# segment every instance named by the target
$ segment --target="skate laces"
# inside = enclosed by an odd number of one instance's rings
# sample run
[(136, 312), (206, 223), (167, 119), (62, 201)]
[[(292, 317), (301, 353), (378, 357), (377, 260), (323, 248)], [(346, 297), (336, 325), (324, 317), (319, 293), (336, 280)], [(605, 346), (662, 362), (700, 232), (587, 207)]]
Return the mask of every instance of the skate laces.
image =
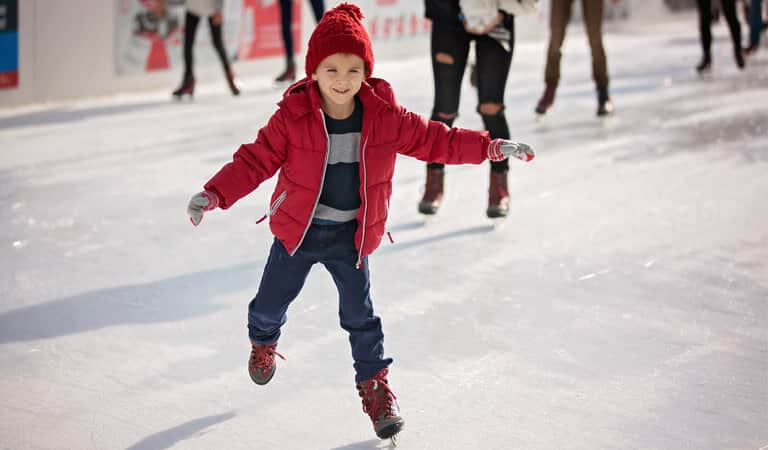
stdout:
[(370, 379), (357, 384), (360, 397), (362, 397), (362, 406), (363, 412), (369, 415), (371, 419), (375, 422), (381, 417), (386, 418), (396, 415), (396, 397), (388, 385), (386, 378), (388, 371), (387, 369), (383, 369)]
[(250, 364), (253, 369), (260, 369), (269, 368), (274, 365), (274, 354), (285, 360), (286, 358), (275, 350), (276, 348), (276, 344), (266, 345), (262, 345), (252, 344), (252, 348), (250, 360)]

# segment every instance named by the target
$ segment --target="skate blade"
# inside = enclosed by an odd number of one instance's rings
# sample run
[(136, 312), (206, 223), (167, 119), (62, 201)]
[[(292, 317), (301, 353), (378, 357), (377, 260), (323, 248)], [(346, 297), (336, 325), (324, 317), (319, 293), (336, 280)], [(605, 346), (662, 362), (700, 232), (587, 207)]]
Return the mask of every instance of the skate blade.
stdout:
[(195, 99), (193, 94), (183, 94), (181, 95), (172, 95), (172, 103), (182, 103), (186, 101), (189, 102), (194, 102)]
[(285, 80), (283, 81), (273, 80), (273, 83), (272, 83), (275, 88), (285, 89), (289, 87), (296, 82), (294, 81), (296, 80)]
[(439, 221), (437, 215), (433, 214), (431, 215), (423, 215), (423, 226), (426, 227), (433, 225)]
[(489, 231), (498, 231), (503, 230), (508, 222), (506, 216), (503, 217), (487, 218), (488, 223)]
[(404, 426), (404, 421), (399, 421), (383, 428), (379, 430), (376, 434), (381, 439), (391, 439), (396, 437), (402, 430)]

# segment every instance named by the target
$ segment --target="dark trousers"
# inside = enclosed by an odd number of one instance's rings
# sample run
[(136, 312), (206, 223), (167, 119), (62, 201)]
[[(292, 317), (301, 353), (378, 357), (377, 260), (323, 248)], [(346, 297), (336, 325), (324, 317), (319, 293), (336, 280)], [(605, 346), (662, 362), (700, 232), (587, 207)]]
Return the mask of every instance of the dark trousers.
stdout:
[(763, 25), (763, 21), (762, 0), (751, 0), (749, 8), (749, 17), (748, 15), (750, 32), (749, 41), (750, 45), (758, 45), (759, 43)]
[[(437, 113), (450, 114), (457, 113), (460, 101), (462, 82), (467, 62), (471, 41), (475, 42), (478, 99), (478, 104), (491, 103), (504, 104), (504, 94), (514, 48), (514, 24), (511, 28), (510, 50), (508, 51), (496, 40), (486, 35), (479, 36), (470, 34), (453, 26), (446, 26), (434, 20), (431, 35), (431, 50), (435, 92), (431, 119), (445, 123), (451, 127), (455, 118), (447, 119)], [(481, 115), (486, 129), (491, 138), (509, 139), (510, 134), (503, 108), (497, 115)], [(508, 171), (508, 160), (491, 162), (491, 171)], [(439, 52), (449, 55), (454, 61), (450, 64), (438, 61), (436, 56)], [(442, 168), (444, 164), (436, 163), (429, 163), (428, 168)]]
[[(699, 23), (700, 37), (704, 58), (711, 58), (711, 50), (712, 36), (711, 32), (712, 14), (712, 9), (711, 0), (697, 0), (699, 16)], [(741, 45), (741, 28), (736, 11), (735, 0), (721, 0), (720, 3), (730, 31), (734, 48), (739, 48)]]
[[(582, 12), (592, 56), (592, 73), (593, 79), (598, 89), (607, 88), (609, 83), (607, 61), (602, 38), (602, 28), (604, 4), (602, 0), (581, 0), (582, 6)], [(549, 42), (545, 72), (545, 84), (557, 87), (560, 77), (561, 49), (565, 36), (567, 26), (570, 20), (571, 11), (573, 0), (552, 0), (550, 7), (550, 31)]]
[(302, 244), (293, 256), (289, 255), (282, 244), (276, 239), (272, 245), (257, 294), (249, 304), (248, 325), (250, 340), (257, 344), (270, 344), (278, 341), (281, 328), (287, 320), (287, 308), (298, 295), (312, 266), (316, 263), (322, 263), (333, 278), (339, 293), (339, 314), (341, 327), (348, 332), (356, 375), (356, 382), (367, 380), (392, 362), (392, 358), (384, 358), (382, 322), (374, 313), (370, 292), (370, 281), (367, 258), (364, 258), (360, 269), (355, 268), (358, 254), (354, 244), (354, 235), (357, 228), (356, 221), (335, 225), (311, 225)]
[[(184, 41), (184, 48), (183, 52), (184, 60), (184, 80), (189, 80), (194, 78), (193, 70), (194, 62), (193, 50), (196, 33), (200, 18), (199, 16), (187, 11), (185, 20)], [(230, 73), (230, 67), (224, 46), (222, 35), (222, 24), (215, 25), (211, 15), (208, 20), (213, 44), (225, 72)]]
[[(280, 0), (281, 30), (285, 51), (286, 57), (289, 62), (293, 62), (294, 49), (293, 38), (291, 31), (292, 13), (292, 8), (293, 0)], [(324, 13), (324, 0), (310, 0), (310, 1), (316, 21), (319, 22)]]

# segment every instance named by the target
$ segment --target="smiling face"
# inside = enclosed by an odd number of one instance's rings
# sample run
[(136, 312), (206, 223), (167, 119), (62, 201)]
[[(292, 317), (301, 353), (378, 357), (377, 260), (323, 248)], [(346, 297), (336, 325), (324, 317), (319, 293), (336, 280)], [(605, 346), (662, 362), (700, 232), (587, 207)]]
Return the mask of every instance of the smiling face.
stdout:
[(335, 118), (346, 118), (354, 111), (354, 96), (358, 93), (365, 78), (365, 65), (363, 59), (356, 55), (344, 53), (337, 53), (324, 58), (317, 67), (312, 75), (312, 79), (318, 82), (319, 89), (323, 100), (325, 112)]

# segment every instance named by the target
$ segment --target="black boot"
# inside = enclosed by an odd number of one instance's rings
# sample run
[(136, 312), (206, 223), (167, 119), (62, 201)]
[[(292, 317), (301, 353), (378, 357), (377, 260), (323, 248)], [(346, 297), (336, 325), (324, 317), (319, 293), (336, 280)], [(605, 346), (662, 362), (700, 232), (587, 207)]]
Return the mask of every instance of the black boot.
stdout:
[(194, 93), (195, 81), (193, 77), (185, 77), (180, 87), (171, 93), (177, 99), (181, 99), (184, 95), (188, 95), (191, 99)]
[(240, 82), (239, 81), (231, 70), (225, 72), (226, 79), (232, 95), (237, 96), (239, 95), (241, 91), (240, 86)]
[(708, 55), (704, 55), (700, 63), (696, 66), (696, 70), (699, 75), (702, 75), (711, 71), (711, 57)]
[(508, 189), (507, 171), (491, 171), (490, 175), (488, 207), (486, 213), (489, 218), (497, 218), (506, 217), (509, 211), (510, 197)]
[(535, 111), (536, 113), (541, 115), (545, 114), (550, 109), (554, 102), (557, 86), (552, 84), (547, 84), (543, 93), (536, 106)]
[(276, 78), (274, 82), (283, 83), (291, 83), (295, 81), (296, 77), (296, 70), (294, 61), (288, 60), (286, 63), (286, 67), (285, 71)]
[(444, 180), (444, 168), (427, 168), (427, 172), (424, 195), (418, 205), (418, 210), (421, 214), (430, 215), (436, 214), (441, 204), (443, 196)]
[(610, 98), (607, 87), (599, 87), (597, 90), (598, 101), (597, 116), (601, 117), (609, 115), (613, 113), (614, 107)]
[(740, 45), (736, 45), (734, 48), (734, 56), (737, 67), (741, 70), (745, 69), (745, 64), (744, 53)]

